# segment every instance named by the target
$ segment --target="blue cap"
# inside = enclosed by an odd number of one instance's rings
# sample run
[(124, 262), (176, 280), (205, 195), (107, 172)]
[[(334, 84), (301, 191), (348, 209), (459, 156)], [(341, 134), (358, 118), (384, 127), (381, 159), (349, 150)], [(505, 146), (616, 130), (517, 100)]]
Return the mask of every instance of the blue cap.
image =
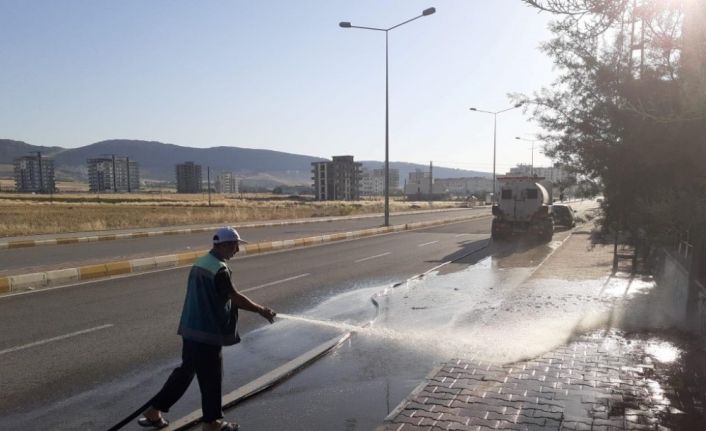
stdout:
[(228, 226), (218, 229), (215, 233), (213, 237), (213, 244), (218, 244), (228, 242), (232, 242), (247, 243), (247, 241), (243, 240), (235, 228)]

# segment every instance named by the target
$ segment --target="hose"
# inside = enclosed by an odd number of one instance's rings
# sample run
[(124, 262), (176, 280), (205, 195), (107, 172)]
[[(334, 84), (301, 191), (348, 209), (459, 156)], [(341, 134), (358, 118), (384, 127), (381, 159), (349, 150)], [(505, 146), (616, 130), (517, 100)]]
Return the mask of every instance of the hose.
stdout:
[(151, 406), (156, 396), (150, 398), (147, 402), (132, 413), (110, 428), (109, 427), (108, 431), (116, 431), (120, 429), (130, 422)]

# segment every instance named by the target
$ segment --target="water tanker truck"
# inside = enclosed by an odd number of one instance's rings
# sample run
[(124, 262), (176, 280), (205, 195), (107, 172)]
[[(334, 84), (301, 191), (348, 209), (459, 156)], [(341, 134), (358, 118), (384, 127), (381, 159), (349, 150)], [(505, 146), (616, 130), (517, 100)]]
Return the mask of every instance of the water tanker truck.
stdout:
[(491, 235), (494, 240), (507, 239), (518, 233), (525, 233), (531, 236), (547, 242), (551, 240), (553, 233), (553, 221), (551, 215), (551, 204), (550, 197), (547, 191), (539, 182), (545, 178), (539, 177), (513, 176), (498, 177), (500, 188), (499, 200), (492, 206), (492, 213), (494, 217), (492, 224)]

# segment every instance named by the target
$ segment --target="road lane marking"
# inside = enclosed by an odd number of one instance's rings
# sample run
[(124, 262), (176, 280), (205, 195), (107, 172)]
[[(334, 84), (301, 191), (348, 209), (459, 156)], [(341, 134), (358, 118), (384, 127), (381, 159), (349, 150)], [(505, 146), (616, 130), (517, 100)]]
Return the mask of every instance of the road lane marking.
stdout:
[(391, 252), (387, 252), (373, 256), (370, 256), (365, 258), (359, 259), (354, 261), (354, 263), (358, 263), (369, 260), (385, 256), (391, 254)]
[(24, 345), (10, 348), (4, 350), (0, 350), (0, 355), (17, 351), (45, 344), (52, 342), (61, 340), (96, 331), (108, 328), (114, 326), (113, 324), (106, 324), (100, 326), (79, 331), (55, 337), (43, 340), (38, 341)]
[(304, 277), (308, 276), (311, 274), (309, 273), (305, 273), (299, 275), (267, 283), (257, 286), (242, 290), (241, 292), (243, 293), (263, 288), (290, 281)]
[(433, 243), (437, 243), (440, 241), (438, 240), (434, 241), (432, 241), (427, 243), (419, 244), (418, 247), (422, 247), (428, 245), (435, 244)]
[(454, 236), (457, 237), (471, 235), (470, 233), (461, 233), (463, 234), (458, 234)]

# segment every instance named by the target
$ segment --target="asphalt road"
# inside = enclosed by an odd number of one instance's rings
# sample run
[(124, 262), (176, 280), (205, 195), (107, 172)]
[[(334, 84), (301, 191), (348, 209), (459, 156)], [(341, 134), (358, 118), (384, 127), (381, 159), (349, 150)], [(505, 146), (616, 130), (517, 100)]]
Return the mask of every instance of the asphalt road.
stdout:
[[(109, 261), (156, 256), (205, 249), (209, 247), (210, 236), (206, 233), (161, 236), (61, 245), (43, 246), (0, 250), (0, 276), (16, 275), (56, 269), (68, 268)], [(239, 230), (243, 237), (251, 242), (282, 240), (340, 232), (344, 232), (382, 226), (383, 216), (379, 217), (267, 227), (245, 228)], [(454, 218), (478, 214), (489, 214), (489, 210), (485, 208), (395, 216), (390, 218), (390, 223), (396, 225), (415, 222)]]
[[(129, 376), (169, 362), (180, 356), (180, 340), (175, 333), (184, 295), (184, 289), (188, 268), (178, 268), (87, 283), (26, 294), (0, 297), (0, 383), (3, 395), (0, 399), (0, 417), (21, 415), (85, 392), (97, 386), (122, 381)], [(486, 246), (491, 218), (484, 218), (421, 230), (379, 236), (269, 254), (236, 258), (231, 265), (238, 288), (258, 302), (269, 305), (279, 312), (295, 314), (335, 294), (371, 286), (382, 286), (423, 272), (441, 263)], [(243, 334), (267, 324), (264, 320), (243, 311), (240, 329)], [(284, 226), (284, 231), (266, 232), (267, 238), (281, 239), (285, 232), (300, 237), (308, 234)], [(321, 225), (302, 225), (295, 228), (311, 229), (308, 233), (320, 233)], [(254, 230), (243, 234), (257, 241), (265, 239)], [(358, 229), (348, 224), (342, 230)]]

